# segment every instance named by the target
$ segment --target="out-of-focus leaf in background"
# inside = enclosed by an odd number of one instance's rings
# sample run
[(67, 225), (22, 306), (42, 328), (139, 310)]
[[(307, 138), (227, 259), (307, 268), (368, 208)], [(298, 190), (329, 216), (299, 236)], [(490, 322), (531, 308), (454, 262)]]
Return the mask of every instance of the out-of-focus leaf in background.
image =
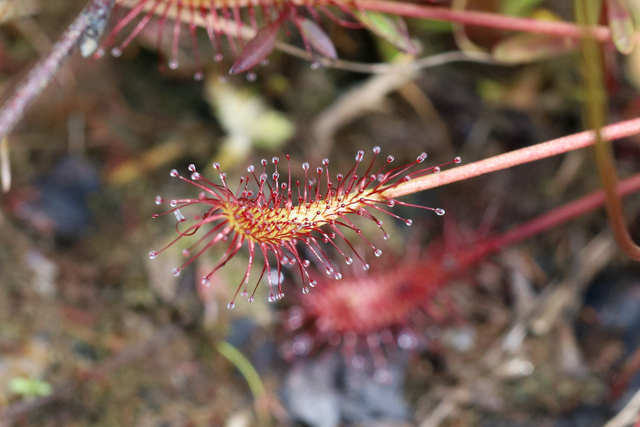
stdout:
[(256, 148), (275, 152), (292, 136), (295, 130), (293, 123), (282, 113), (273, 110), (266, 106), (261, 97), (246, 90), (237, 88), (230, 84), (219, 83), (217, 75), (207, 80), (207, 98), (214, 111), (214, 114), (223, 128), (227, 131), (227, 135), (223, 140), (216, 158), (226, 168), (232, 167), (242, 162)]
[(9, 384), (9, 388), (12, 393), (27, 397), (48, 396), (52, 393), (52, 386), (48, 383), (44, 381), (36, 379), (20, 377), (12, 379)]
[(38, 12), (39, 8), (39, 4), (37, 0), (0, 0), (0, 24), (20, 17), (34, 14)]
[(606, 5), (607, 9), (607, 13), (613, 41), (618, 51), (624, 54), (628, 54), (632, 52), (635, 44), (635, 31), (633, 21), (624, 0), (607, 0)]
[(415, 55), (418, 53), (418, 49), (409, 36), (406, 24), (400, 17), (392, 17), (382, 13), (365, 11), (355, 11), (355, 15), (362, 24), (374, 33), (387, 41), (402, 51)]
[[(492, 54), (495, 60), (502, 63), (513, 64), (529, 63), (573, 52), (579, 45), (578, 40), (567, 38), (561, 38), (554, 36), (526, 33), (517, 33), (502, 40), (493, 47)], [(560, 18), (548, 10), (542, 9), (535, 11), (531, 17), (542, 20), (555, 21), (560, 20)]]

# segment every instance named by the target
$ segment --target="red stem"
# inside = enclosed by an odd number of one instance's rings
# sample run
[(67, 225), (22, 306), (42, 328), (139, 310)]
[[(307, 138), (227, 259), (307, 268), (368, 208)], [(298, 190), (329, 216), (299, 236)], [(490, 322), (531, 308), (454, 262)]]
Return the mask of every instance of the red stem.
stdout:
[[(495, 238), (488, 241), (486, 245), (489, 251), (496, 250), (524, 240), (540, 232), (554, 227), (592, 211), (603, 205), (605, 201), (605, 192), (601, 190), (594, 193), (579, 198), (535, 219), (518, 226)], [(640, 190), (640, 172), (618, 183), (616, 189), (617, 196), (623, 197)]]
[[(442, 172), (438, 174), (432, 174), (417, 178), (384, 191), (384, 196), (391, 199), (429, 189), (479, 176), (488, 173), (504, 169), (571, 151), (593, 145), (597, 141), (594, 131), (585, 131), (500, 155)], [(603, 139), (609, 141), (640, 134), (640, 118), (629, 120), (609, 125), (601, 129)]]
[[(585, 36), (585, 30), (580, 26), (572, 23), (553, 21), (544, 21), (535, 19), (501, 15), (484, 12), (463, 10), (459, 11), (443, 7), (427, 6), (396, 1), (376, 0), (353, 0), (353, 5), (358, 9), (416, 18), (453, 22), (469, 25), (499, 29), (525, 32), (580, 39)], [(611, 33), (608, 27), (602, 26), (595, 26), (589, 30), (594, 38), (601, 42), (611, 42)]]

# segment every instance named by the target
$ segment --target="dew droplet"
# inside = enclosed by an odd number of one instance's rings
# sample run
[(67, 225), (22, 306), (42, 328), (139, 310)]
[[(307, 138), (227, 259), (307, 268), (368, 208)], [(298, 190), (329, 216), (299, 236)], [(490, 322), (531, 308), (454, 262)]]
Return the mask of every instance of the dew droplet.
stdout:
[(196, 166), (194, 164), (190, 164), (188, 167), (188, 170), (192, 172), (196, 171)]
[(310, 64), (310, 68), (313, 70), (316, 70), (320, 68), (321, 66), (322, 65), (318, 62), (313, 62)]
[(373, 153), (375, 154), (379, 154), (381, 152), (381, 148), (378, 146), (374, 146), (373, 149)]
[(308, 294), (310, 291), (311, 290), (307, 287), (303, 287), (302, 289), (302, 293), (304, 294)]
[(441, 208), (436, 208), (438, 209), (435, 209), (436, 214), (440, 216), (444, 215), (445, 214), (445, 210)]
[(387, 158), (387, 162), (390, 163), (394, 161), (395, 160), (394, 156), (390, 155)]
[(179, 175), (178, 171), (176, 169), (172, 169), (170, 172), (170, 176), (173, 177), (178, 177)]
[(122, 51), (119, 47), (115, 47), (111, 49), (111, 53), (113, 57), (119, 57), (122, 55)]
[(221, 62), (223, 59), (223, 54), (221, 53), (216, 53), (214, 56), (214, 61), (217, 62)]
[(382, 254), (382, 250), (378, 249), (377, 248), (374, 252), (374, 253), (376, 257), (380, 257)]
[(397, 339), (397, 343), (400, 348), (406, 350), (415, 349), (418, 344), (418, 340), (416, 336), (410, 331), (406, 330), (401, 333)]
[(334, 269), (330, 267), (327, 267), (326, 269), (327, 275), (331, 276), (332, 274), (333, 276), (334, 270)]
[(191, 175), (191, 179), (194, 181), (200, 180), (201, 178), (201, 174), (198, 172), (193, 172)]
[(370, 269), (370, 265), (367, 263), (366, 262), (363, 266), (363, 270), (368, 271)]
[(382, 227), (383, 226), (383, 222), (382, 220), (378, 220), (377, 222), (376, 220), (376, 223), (378, 227)]
[(335, 280), (339, 280), (343, 278), (341, 277), (343, 277), (341, 273), (340, 274), (339, 272), (334, 275)]
[(184, 216), (180, 210), (181, 209), (176, 209), (174, 212), (175, 215), (177, 220), (180, 222), (182, 222), (186, 220)]
[(275, 302), (276, 300), (276, 299), (275, 295), (271, 294), (268, 298), (268, 301), (271, 302)]
[(265, 66), (269, 65), (269, 59), (266, 58), (262, 60), (261, 59), (260, 64), (261, 66)]
[(391, 201), (387, 202), (387, 204), (390, 208), (391, 207), (395, 206), (395, 201), (393, 200), (389, 200)]
[(159, 205), (163, 202), (163, 198), (162, 197), (158, 195), (159, 196), (156, 196), (155, 200), (155, 204), (158, 205)]
[(317, 285), (317, 281), (315, 280), (310, 280), (309, 284), (311, 287), (315, 287)]
[(351, 265), (353, 263), (353, 259), (349, 257), (346, 257), (345, 261), (347, 265)]
[(177, 200), (173, 199), (175, 200), (171, 200), (169, 203), (171, 207), (176, 207), (178, 203)]
[(149, 253), (149, 257), (150, 259), (154, 259), (156, 258), (158, 254), (157, 251), (150, 251)]
[(410, 219), (406, 219), (408, 220), (405, 220), (405, 222), (407, 226), (411, 226), (413, 223), (414, 222)]
[(438, 166), (437, 166), (433, 168), (433, 173), (439, 173), (441, 172), (441, 168)]
[(179, 62), (176, 60), (170, 60), (168, 64), (169, 68), (173, 70), (177, 69), (179, 66)]
[(175, 268), (173, 269), (172, 270), (172, 275), (176, 277), (180, 275), (181, 271), (179, 268)]
[(304, 260), (302, 264), (304, 268), (305, 267), (306, 268), (310, 266), (310, 261), (308, 260)]
[(194, 73), (194, 80), (197, 81), (202, 81), (204, 77), (204, 74), (202, 72), (198, 71), (199, 72)]
[(418, 163), (422, 163), (427, 157), (427, 154), (423, 152), (422, 154), (421, 152), (421, 155), (417, 157), (417, 161)]
[(205, 277), (201, 279), (201, 285), (205, 286), (206, 287), (210, 287), (211, 285), (211, 281), (206, 277)]
[(234, 302), (230, 302), (227, 304), (227, 308), (231, 310), (235, 308), (235, 306)]
[(378, 369), (374, 374), (374, 379), (377, 383), (382, 384), (390, 384), (393, 378), (392, 374), (387, 370), (385, 369)]
[(383, 235), (383, 239), (386, 240), (388, 240), (390, 236), (389, 234), (385, 232)]
[(241, 291), (241, 297), (245, 298), (249, 296), (248, 292), (245, 289), (242, 293)]
[(254, 72), (248, 72), (246, 76), (246, 80), (250, 82), (253, 82), (257, 80), (257, 74)]
[(285, 296), (284, 292), (281, 291), (277, 293), (276, 296), (277, 299), (281, 299)]
[(454, 163), (458, 164), (461, 163), (462, 160), (461, 157), (457, 157), (455, 158), (454, 159)]
[(306, 171), (310, 168), (308, 167), (310, 167), (308, 162), (304, 162), (302, 165), (302, 169)]
[(189, 257), (190, 253), (190, 251), (189, 250), (185, 248), (184, 250), (183, 248), (181, 252), (184, 257)]
[(255, 300), (253, 296), (252, 296), (248, 298), (248, 302), (251, 303), (253, 303)]
[(358, 355), (353, 357), (350, 362), (351, 362), (352, 367), (356, 369), (360, 369), (364, 368), (365, 364), (365, 360), (363, 356)]

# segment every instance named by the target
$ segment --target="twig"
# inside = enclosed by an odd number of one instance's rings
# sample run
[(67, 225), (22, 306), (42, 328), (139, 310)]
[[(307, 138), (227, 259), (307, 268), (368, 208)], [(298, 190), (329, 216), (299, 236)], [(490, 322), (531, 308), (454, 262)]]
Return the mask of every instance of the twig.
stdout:
[(626, 427), (636, 423), (639, 417), (640, 407), (640, 388), (633, 396), (627, 404), (617, 415), (604, 425), (604, 427)]
[(80, 47), (81, 52), (84, 57), (91, 55), (98, 46), (98, 41), (104, 30), (115, 0), (92, 0), (83, 10), (63, 34), (47, 56), (39, 61), (5, 104), (0, 111), (0, 138), (8, 135), (23, 116), (26, 109), (31, 103), (49, 84), (74, 51), (76, 47)]

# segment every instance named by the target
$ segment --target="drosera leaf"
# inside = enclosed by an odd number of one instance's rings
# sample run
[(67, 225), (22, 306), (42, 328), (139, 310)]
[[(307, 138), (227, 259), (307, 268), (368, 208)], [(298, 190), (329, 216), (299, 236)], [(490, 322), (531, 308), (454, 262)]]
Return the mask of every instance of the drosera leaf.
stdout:
[(353, 13), (364, 26), (396, 47), (401, 50), (414, 55), (418, 55), (418, 49), (414, 43), (410, 39), (405, 21), (398, 17), (392, 17), (382, 13), (362, 10), (357, 10)]
[(299, 18), (297, 22), (299, 30), (303, 38), (310, 46), (312, 48), (321, 55), (332, 60), (337, 60), (337, 52), (335, 47), (329, 36), (326, 33), (317, 23), (312, 20), (305, 18)]
[(247, 71), (256, 66), (270, 54), (274, 50), (276, 38), (282, 23), (278, 20), (259, 30), (256, 34), (246, 45), (229, 71), (230, 74), (237, 74)]
[(614, 44), (619, 52), (625, 54), (630, 54), (635, 44), (635, 34), (634, 25), (630, 14), (623, 0), (607, 0), (607, 8), (608, 18)]

